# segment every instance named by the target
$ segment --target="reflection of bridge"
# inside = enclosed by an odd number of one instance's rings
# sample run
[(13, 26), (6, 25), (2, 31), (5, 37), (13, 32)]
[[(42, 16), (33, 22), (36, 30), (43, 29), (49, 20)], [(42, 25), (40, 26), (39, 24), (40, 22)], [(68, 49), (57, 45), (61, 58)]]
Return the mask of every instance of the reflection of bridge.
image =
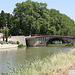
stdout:
[(59, 44), (60, 42), (60, 44), (65, 43), (75, 43), (75, 36), (70, 36), (56, 35), (46, 35), (42, 36), (43, 35), (39, 36), (31, 36), (25, 37), (26, 39), (26, 44), (30, 46), (42, 46), (43, 45), (44, 46), (48, 44), (52, 44), (55, 43)]

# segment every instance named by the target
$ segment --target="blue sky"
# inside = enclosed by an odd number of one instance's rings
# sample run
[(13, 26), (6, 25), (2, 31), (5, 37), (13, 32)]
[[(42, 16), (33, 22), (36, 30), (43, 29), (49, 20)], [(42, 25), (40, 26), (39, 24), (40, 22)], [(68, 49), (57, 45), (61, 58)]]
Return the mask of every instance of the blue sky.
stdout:
[[(59, 10), (61, 13), (65, 14), (75, 21), (75, 0), (31, 0), (34, 1), (40, 2), (47, 3), (47, 8), (50, 9), (52, 8), (55, 9)], [(3, 10), (7, 13), (12, 13), (14, 8), (15, 8), (15, 4), (18, 3), (20, 3), (27, 0), (1, 0), (0, 3), (0, 13), (2, 9)]]

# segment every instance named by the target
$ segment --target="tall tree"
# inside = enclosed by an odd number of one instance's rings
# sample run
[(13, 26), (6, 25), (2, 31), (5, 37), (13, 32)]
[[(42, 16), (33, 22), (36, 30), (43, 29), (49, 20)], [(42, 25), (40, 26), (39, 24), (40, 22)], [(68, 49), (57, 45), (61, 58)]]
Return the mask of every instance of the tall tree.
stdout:
[(5, 13), (2, 9), (0, 16), (0, 28), (4, 28), (2, 27), (6, 26), (6, 20)]
[(9, 13), (4, 14), (6, 15), (6, 19), (7, 27), (10, 29), (12, 27), (13, 21), (13, 16)]
[[(21, 3), (17, 3), (16, 6), (16, 8), (14, 8), (14, 14), (13, 23), (10, 29), (11, 34), (16, 35), (23, 35), (32, 33), (33, 34), (55, 34), (70, 35), (75, 35), (75, 28), (74, 30), (75, 26), (74, 21), (66, 15), (59, 12), (58, 10), (54, 9), (47, 9), (47, 4), (45, 3), (40, 3), (29, 0), (26, 1)], [(16, 32), (13, 32), (14, 31)]]

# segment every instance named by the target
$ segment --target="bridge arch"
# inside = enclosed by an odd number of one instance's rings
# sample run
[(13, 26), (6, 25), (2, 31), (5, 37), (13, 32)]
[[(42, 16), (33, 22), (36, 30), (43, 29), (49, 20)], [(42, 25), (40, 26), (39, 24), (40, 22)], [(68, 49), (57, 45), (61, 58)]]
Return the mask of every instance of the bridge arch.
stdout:
[(48, 39), (49, 40), (45, 43), (48, 44), (62, 44), (67, 42), (63, 39), (61, 38), (52, 38)]

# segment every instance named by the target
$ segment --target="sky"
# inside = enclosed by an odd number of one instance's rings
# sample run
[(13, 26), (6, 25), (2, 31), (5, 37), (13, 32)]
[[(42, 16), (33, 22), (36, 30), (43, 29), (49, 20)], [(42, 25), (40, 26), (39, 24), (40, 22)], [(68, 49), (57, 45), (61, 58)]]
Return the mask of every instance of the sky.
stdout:
[[(34, 1), (45, 3), (47, 4), (47, 8), (50, 9), (55, 9), (60, 11), (60, 13), (65, 14), (75, 21), (75, 0), (31, 0)], [(1, 0), (0, 3), (0, 13), (3, 9), (5, 13), (11, 13), (11, 15), (13, 11), (16, 6), (15, 5), (16, 3), (20, 3), (25, 1), (27, 0)]]

